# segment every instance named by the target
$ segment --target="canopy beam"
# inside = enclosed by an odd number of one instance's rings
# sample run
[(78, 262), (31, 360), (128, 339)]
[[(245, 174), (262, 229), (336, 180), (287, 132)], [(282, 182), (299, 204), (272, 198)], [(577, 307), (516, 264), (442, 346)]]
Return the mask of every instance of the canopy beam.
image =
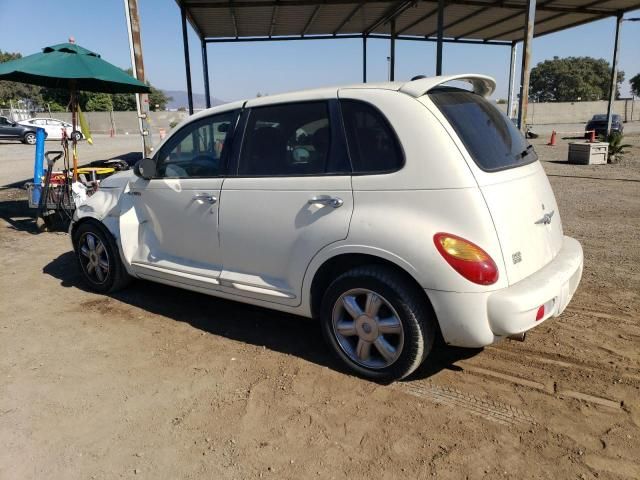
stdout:
[[(354, 0), (272, 0), (268, 1), (260, 0), (241, 0), (239, 1), (233, 1), (233, 6), (237, 8), (270, 7), (277, 5), (284, 7), (299, 7), (323, 5), (328, 6), (332, 5), (336, 6), (353, 4)], [(537, 10), (541, 11), (590, 14), (595, 15), (603, 14), (607, 13), (611, 16), (611, 12), (600, 8), (593, 8), (586, 6), (574, 6), (548, 5), (556, 0), (550, 0), (543, 3), (541, 2)], [(489, 3), (484, 0), (455, 0), (451, 4), (482, 7), (491, 7), (509, 10), (517, 10), (522, 12), (524, 4), (518, 2), (498, 0), (494, 2)], [(188, 8), (207, 9), (225, 9), (229, 8), (229, 2), (224, 2), (216, 1), (208, 3), (195, 3), (183, 0), (177, 0), (180, 5)], [(410, 1), (402, 2), (400, 8), (391, 7), (390, 12), (401, 9), (400, 14), (408, 7), (418, 2), (415, 0)], [(387, 23), (391, 18), (386, 18), (382, 23)], [(607, 0), (605, 0), (597, 3), (606, 3)]]
[(395, 81), (395, 47), (396, 35), (395, 30), (396, 26), (395, 17), (391, 21), (391, 25), (390, 48), (390, 54), (389, 77), (389, 81)]
[(404, 1), (397, 4), (391, 7), (377, 20), (363, 31), (363, 35), (368, 35), (381, 26), (386, 24), (394, 20), (400, 15), (407, 9), (413, 5), (414, 0), (409, 1)]
[(520, 129), (524, 131), (526, 127), (526, 119), (528, 102), (530, 73), (530, 61), (534, 31), (536, 4), (536, 0), (527, 0), (527, 6), (525, 22), (525, 34), (523, 44), (523, 50), (521, 70), (521, 76), (520, 93), (518, 113), (518, 120), (517, 124)]
[(191, 73), (188, 42), (187, 21), (186, 10), (183, 5), (181, 8), (182, 34), (183, 38), (183, 44), (185, 64), (186, 81), (187, 87), (188, 106), (189, 114), (192, 115), (194, 111), (193, 104), (193, 97), (191, 77)]
[(209, 79), (208, 58), (207, 45), (205, 41), (201, 39), (201, 45), (203, 68), (203, 78), (205, 93), (205, 100), (206, 108), (210, 108), (211, 106), (210, 83)]
[(364, 36), (362, 38), (363, 42), (362, 69), (363, 83), (367, 83), (367, 38), (368, 37)]
[[(366, 35), (358, 34), (346, 34), (344, 35), (310, 35), (302, 37), (298, 36), (254, 37), (242, 37), (238, 38), (232, 37), (211, 37), (205, 38), (205, 43), (235, 43), (256, 42), (279, 41), (321, 40), (356, 39), (366, 37), (370, 39), (380, 39), (389, 40), (391, 35), (381, 34), (370, 34)], [(485, 41), (478, 39), (457, 39), (444, 37), (442, 41), (448, 43), (486, 45), (511, 46), (512, 41)], [(420, 36), (403, 36), (395, 34), (396, 40), (437, 42), (437, 38)]]
[(512, 120), (514, 116), (514, 106), (513, 102), (515, 94), (515, 75), (516, 71), (517, 49), (517, 42), (513, 41), (511, 47), (509, 77), (508, 95), (507, 104), (507, 116)]
[(352, 19), (357, 13), (366, 3), (366, 1), (361, 1), (345, 18), (340, 24), (333, 32), (333, 35), (337, 35), (347, 23), (349, 23)]
[(437, 30), (437, 36), (436, 59), (436, 76), (442, 75), (442, 60), (443, 52), (444, 20), (444, 9), (445, 7), (444, 0), (438, 0)]

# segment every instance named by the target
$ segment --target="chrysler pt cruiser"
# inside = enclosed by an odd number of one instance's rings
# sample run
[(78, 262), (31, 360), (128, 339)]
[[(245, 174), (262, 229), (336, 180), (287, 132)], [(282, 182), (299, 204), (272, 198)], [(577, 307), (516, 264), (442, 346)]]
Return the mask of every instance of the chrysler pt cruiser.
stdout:
[(584, 258), (580, 243), (564, 234), (555, 197), (534, 149), (508, 118), (487, 99), (496, 86), (491, 78), (480, 75), (456, 75), (401, 82), (336, 87), (257, 98), (211, 108), (188, 118), (158, 147), (153, 157), (141, 160), (132, 171), (119, 173), (103, 181), (99, 190), (77, 209), (70, 231), (79, 266), (90, 289), (107, 294), (123, 287), (135, 277), (320, 320), (328, 346), (354, 373), (373, 379), (388, 381), (408, 376), (428, 357), (437, 334), (450, 346), (481, 347), (519, 335), (562, 313), (580, 282)]

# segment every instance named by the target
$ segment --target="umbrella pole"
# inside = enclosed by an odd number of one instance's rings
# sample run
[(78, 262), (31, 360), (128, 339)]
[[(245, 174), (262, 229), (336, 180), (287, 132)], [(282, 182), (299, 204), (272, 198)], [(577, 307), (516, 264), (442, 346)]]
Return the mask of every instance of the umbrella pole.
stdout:
[(71, 89), (71, 94), (72, 116), (72, 139), (73, 171), (73, 181), (76, 182), (78, 181), (78, 169), (77, 146), (77, 142), (76, 137), (73, 133), (76, 131), (77, 111), (77, 93), (75, 89)]

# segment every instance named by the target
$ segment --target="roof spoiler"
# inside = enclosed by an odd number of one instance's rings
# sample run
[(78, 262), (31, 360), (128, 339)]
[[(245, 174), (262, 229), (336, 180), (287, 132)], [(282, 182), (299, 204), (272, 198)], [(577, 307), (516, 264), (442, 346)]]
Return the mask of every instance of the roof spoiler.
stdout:
[(405, 83), (398, 90), (414, 97), (419, 97), (426, 94), (431, 90), (445, 83), (452, 81), (466, 81), (472, 85), (474, 93), (487, 97), (492, 94), (496, 87), (496, 83), (494, 79), (488, 76), (476, 74), (460, 74), (456, 75), (442, 76), (422, 78)]

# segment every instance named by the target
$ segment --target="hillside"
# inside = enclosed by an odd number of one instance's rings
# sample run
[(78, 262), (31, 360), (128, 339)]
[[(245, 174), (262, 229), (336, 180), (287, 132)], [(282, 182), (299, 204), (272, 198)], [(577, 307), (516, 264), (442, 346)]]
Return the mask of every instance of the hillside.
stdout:
[[(188, 105), (187, 92), (185, 91), (163, 90), (166, 95), (173, 98), (167, 105), (168, 110), (174, 110), (182, 107), (187, 108)], [(194, 109), (202, 109), (206, 107), (204, 94), (198, 93), (193, 94)], [(223, 104), (228, 102), (216, 98), (212, 98), (212, 106)]]

